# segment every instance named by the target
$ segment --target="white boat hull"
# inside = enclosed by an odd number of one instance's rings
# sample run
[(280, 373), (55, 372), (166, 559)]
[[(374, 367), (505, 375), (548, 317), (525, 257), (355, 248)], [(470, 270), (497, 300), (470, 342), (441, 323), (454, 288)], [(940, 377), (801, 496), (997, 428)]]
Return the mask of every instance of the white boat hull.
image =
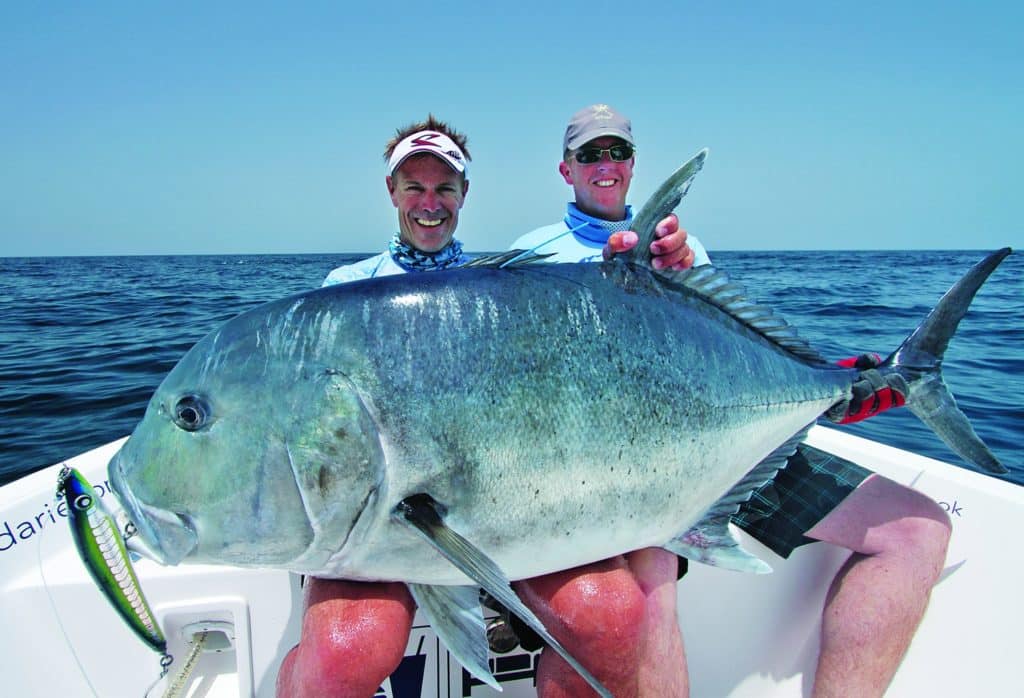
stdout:
[[(1024, 488), (828, 428), (814, 427), (809, 442), (921, 490), (944, 505), (954, 524), (945, 571), (918, 632), (888, 694), (892, 696), (1006, 694), (1018, 681), (1016, 642), (1018, 621), (1024, 618), (1024, 561), (1011, 535), (1024, 516)], [(141, 696), (159, 675), (159, 658), (139, 641), (107, 604), (77, 556), (61, 506), (53, 499), (59, 464), (0, 488), (0, 576), (4, 589), (0, 601), (4, 694), (22, 696)], [(693, 695), (744, 698), (808, 696), (817, 649), (820, 612), (828, 584), (848, 552), (822, 543), (801, 547), (785, 562), (747, 536), (744, 544), (775, 567), (773, 575), (746, 575), (694, 564), (679, 585), (680, 619), (687, 650)], [(183, 663), (193, 634), (204, 628), (212, 631), (187, 686), (187, 696), (273, 696), (279, 662), (299, 638), (302, 605), (299, 577), (287, 573), (195, 565), (166, 568), (141, 560), (135, 569), (176, 659), (171, 674)], [(417, 615), (405, 661), (377, 695), (399, 698), (499, 695), (469, 677)], [(518, 650), (491, 658), (505, 697), (533, 696), (533, 669), (537, 655)], [(106, 463), (122, 442), (117, 441), (69, 460), (105, 495)]]

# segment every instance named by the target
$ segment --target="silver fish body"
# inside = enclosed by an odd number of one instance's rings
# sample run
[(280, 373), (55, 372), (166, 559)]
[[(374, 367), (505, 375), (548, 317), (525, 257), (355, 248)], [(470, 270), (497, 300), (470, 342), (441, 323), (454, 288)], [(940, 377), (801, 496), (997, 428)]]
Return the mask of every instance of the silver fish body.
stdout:
[(197, 344), (158, 388), (141, 423), (110, 465), (112, 484), (148, 543), (168, 562), (195, 561), (284, 568), (324, 576), (437, 584), (466, 584), (468, 579), (393, 516), (398, 503), (424, 492), (443, 507), (446, 522), (491, 558), (512, 579), (527, 578), (667, 541), (688, 530), (715, 501), (774, 449), (848, 394), (855, 372), (811, 363), (789, 353), (689, 290), (639, 266), (617, 261), (603, 264), (536, 265), (507, 269), (478, 268), (405, 275), (320, 289), (261, 306), (232, 320)]

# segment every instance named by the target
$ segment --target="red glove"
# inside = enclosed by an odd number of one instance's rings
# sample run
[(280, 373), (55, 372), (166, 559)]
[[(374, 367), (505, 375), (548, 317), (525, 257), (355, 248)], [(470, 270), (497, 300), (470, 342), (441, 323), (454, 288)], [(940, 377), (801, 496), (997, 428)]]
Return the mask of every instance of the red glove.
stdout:
[(837, 365), (846, 368), (855, 368), (861, 370), (876, 368), (882, 363), (882, 358), (877, 353), (866, 353), (858, 356), (844, 359), (838, 361)]
[(847, 424), (861, 421), (894, 407), (899, 407), (905, 404), (909, 388), (903, 377), (896, 373), (883, 375), (875, 368), (883, 362), (877, 354), (864, 354), (837, 362), (841, 366), (860, 369), (860, 376), (851, 388), (852, 394), (851, 400), (838, 404), (825, 414), (831, 421), (841, 424)]

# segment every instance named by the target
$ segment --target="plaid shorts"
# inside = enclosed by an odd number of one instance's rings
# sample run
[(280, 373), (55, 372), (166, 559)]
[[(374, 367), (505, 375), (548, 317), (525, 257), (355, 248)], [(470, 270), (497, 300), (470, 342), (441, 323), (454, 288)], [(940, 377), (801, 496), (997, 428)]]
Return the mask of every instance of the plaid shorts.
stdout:
[(872, 471), (834, 455), (802, 443), (795, 454), (789, 458), (785, 467), (779, 471), (774, 480), (760, 487), (733, 517), (732, 521), (782, 557), (787, 558), (795, 548), (815, 541), (804, 535), (842, 502)]

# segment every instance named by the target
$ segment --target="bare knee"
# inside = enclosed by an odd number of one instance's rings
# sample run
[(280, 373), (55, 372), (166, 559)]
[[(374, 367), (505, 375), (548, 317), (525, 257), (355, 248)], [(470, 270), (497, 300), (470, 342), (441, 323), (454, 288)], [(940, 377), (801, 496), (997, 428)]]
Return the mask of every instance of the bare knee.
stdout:
[(922, 493), (875, 474), (853, 492), (832, 512), (805, 535), (839, 545), (865, 555), (892, 555), (920, 557), (941, 566), (944, 559), (951, 532), (951, 524), (947, 513), (933, 500)]
[(539, 598), (541, 615), (548, 615), (554, 627), (564, 629), (564, 643), (572, 649), (588, 654), (598, 652), (621, 656), (635, 651), (644, 621), (646, 597), (633, 574), (620, 557), (612, 561), (606, 561), (528, 581), (528, 597)]
[(307, 609), (303, 625), (303, 641), (308, 639), (315, 650), (319, 660), (328, 665), (333, 666), (356, 662), (363, 667), (381, 665), (389, 668), (384, 677), (400, 662), (407, 643), (413, 610), (400, 599), (387, 593), (372, 599), (347, 599), (342, 603), (322, 603)]
[(300, 642), (288, 655), (282, 665), (277, 686), (279, 696), (371, 696), (384, 680), (397, 666), (404, 655), (415, 607), (404, 585), (386, 584), (370, 584), (312, 579), (307, 589), (306, 605)]
[(944, 511), (936, 503), (935, 507), (942, 517), (928, 517), (908, 516), (885, 525), (878, 532), (879, 555), (907, 560), (913, 567), (920, 583), (929, 586), (937, 580), (944, 566), (951, 533), (951, 525)]
[(675, 593), (675, 586), (679, 577), (679, 560), (676, 554), (660, 548), (645, 548), (625, 554), (625, 558), (638, 583), (641, 590), (648, 595), (661, 587), (670, 586), (674, 599)]
[(636, 643), (645, 618), (645, 595), (633, 579), (614, 578), (583, 581), (571, 592), (577, 594), (578, 599), (556, 606), (579, 643), (599, 646), (608, 652), (607, 645), (630, 647)]
[(915, 559), (923, 565), (934, 567), (936, 575), (940, 571), (945, 559), (952, 528), (948, 513), (934, 500), (919, 492), (908, 489), (894, 500), (894, 516), (877, 524), (871, 534), (872, 542), (880, 554), (898, 555)]

